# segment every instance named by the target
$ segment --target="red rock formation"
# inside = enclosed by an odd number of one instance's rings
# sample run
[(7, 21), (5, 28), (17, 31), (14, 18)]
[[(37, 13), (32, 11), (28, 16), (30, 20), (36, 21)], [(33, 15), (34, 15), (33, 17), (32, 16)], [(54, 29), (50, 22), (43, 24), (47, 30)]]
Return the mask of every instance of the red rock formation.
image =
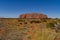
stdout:
[(43, 14), (33, 13), (26, 13), (28, 14), (23, 14), (18, 17), (20, 18), (48, 18), (47, 15)]

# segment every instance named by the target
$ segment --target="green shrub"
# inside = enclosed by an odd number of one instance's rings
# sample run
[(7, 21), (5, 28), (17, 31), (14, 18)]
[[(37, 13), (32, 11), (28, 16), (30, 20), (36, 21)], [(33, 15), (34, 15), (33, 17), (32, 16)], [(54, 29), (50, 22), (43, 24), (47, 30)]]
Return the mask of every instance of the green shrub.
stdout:
[(47, 22), (47, 19), (43, 19), (45, 18), (41, 19), (41, 22)]
[(25, 20), (23, 20), (19, 19), (18, 22), (25, 22)]
[(30, 23), (40, 23), (40, 21), (38, 21), (32, 20), (34, 21), (30, 21)]
[(27, 24), (27, 22), (24, 22), (24, 24)]
[(47, 23), (47, 27), (50, 28), (54, 29), (55, 28), (54, 23)]

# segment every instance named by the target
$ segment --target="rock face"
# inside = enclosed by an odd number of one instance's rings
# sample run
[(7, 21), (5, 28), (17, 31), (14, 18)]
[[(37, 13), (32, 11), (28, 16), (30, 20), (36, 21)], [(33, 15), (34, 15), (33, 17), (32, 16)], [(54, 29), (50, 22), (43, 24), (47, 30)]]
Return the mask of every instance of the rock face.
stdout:
[(28, 14), (23, 14), (18, 17), (21, 18), (48, 18), (47, 15), (39, 13), (40, 14), (36, 13), (26, 13)]

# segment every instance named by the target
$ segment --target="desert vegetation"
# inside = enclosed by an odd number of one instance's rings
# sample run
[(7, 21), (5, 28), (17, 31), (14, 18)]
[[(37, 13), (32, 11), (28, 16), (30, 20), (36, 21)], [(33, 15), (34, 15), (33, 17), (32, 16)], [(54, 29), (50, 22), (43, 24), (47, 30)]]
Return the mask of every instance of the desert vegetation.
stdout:
[(4, 19), (5, 18), (1, 19), (0, 20), (0, 40), (55, 40), (59, 39), (60, 40), (59, 37), (60, 39), (60, 24), (59, 19), (22, 19), (16, 18), (12, 18), (8, 19), (10, 18)]

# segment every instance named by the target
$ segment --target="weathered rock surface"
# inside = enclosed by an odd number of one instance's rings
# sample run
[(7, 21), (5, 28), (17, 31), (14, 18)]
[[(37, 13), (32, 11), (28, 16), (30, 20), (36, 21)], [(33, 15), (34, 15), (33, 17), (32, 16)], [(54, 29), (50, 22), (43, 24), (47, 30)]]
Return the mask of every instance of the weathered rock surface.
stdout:
[(20, 18), (48, 18), (47, 15), (40, 13), (26, 13), (28, 14), (23, 14), (18, 17)]

